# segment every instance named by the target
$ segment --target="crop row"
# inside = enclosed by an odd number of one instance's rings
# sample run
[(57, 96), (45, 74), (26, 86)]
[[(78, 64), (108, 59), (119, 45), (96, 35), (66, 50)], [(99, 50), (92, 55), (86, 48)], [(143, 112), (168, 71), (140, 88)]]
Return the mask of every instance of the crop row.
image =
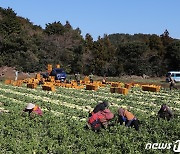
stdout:
[[(46, 91), (42, 91), (40, 87), (36, 89), (28, 89), (25, 87), (14, 87), (0, 83), (0, 101), (3, 105), (2, 108), (11, 112), (0, 115), (0, 128), (1, 126), (0, 147), (2, 153), (131, 153), (172, 153), (172, 149), (164, 151), (162, 150), (146, 150), (145, 147), (146, 143), (154, 143), (158, 142), (165, 143), (165, 142), (169, 143), (175, 141), (180, 138), (179, 134), (180, 122), (177, 117), (169, 122), (162, 120), (157, 120), (155, 115), (159, 109), (160, 105), (167, 102), (169, 106), (173, 107), (175, 113), (179, 113), (180, 106), (179, 99), (179, 91), (170, 91), (163, 89), (158, 93), (148, 92), (143, 91), (139, 88), (132, 88), (126, 96), (118, 94), (113, 94), (109, 92), (109, 87), (101, 88), (97, 91), (75, 90), (76, 89), (57, 88), (55, 93)], [(106, 99), (111, 103), (110, 108), (115, 114), (118, 107), (123, 106), (130, 109), (141, 121), (140, 130), (138, 133), (133, 129), (128, 129), (124, 126), (116, 125), (98, 133), (84, 129), (89, 110), (92, 110), (98, 101)], [(31, 101), (36, 102), (43, 109), (44, 115), (31, 120), (28, 116), (22, 117), (21, 113), (26, 104)]]
[[(55, 99), (55, 95), (49, 95), (49, 94), (48, 92), (49, 97), (47, 97), (47, 91), (43, 96), (41, 92), (37, 93), (37, 92), (33, 94), (29, 92), (28, 93), (24, 92), (25, 90), (24, 88), (23, 91), (19, 92), (20, 91), (14, 91), (10, 89), (2, 89), (1, 87), (0, 91), (5, 93), (9, 95), (9, 94), (13, 94), (21, 96), (21, 97), (19, 97), (20, 99), (23, 95), (23, 97), (27, 97), (33, 99), (37, 101), (41, 101), (50, 102), (57, 105), (62, 105), (67, 107), (81, 109), (85, 111), (86, 112), (87, 112), (92, 109), (91, 107), (86, 105), (87, 106), (81, 106), (75, 104), (78, 103), (72, 99), (74, 98), (66, 96), (62, 95), (60, 96), (62, 97), (57, 96), (59, 97)], [(81, 101), (79, 103), (81, 102), (81, 105), (84, 105), (87, 101), (84, 99), (86, 102), (84, 103), (81, 98)], [(72, 103), (68, 103), (64, 101), (66, 100), (67, 101), (71, 100), (71, 101), (73, 100), (73, 105)], [(119, 107), (119, 105), (113, 103), (112, 106)], [(125, 104), (120, 105), (126, 107)], [(130, 102), (126, 101), (126, 103), (132, 103)], [(136, 110), (139, 110), (139, 108), (136, 108)], [(144, 112), (144, 110), (142, 110), (140, 111)], [(129, 107), (132, 108), (132, 105)], [(89, 100), (88, 97), (87, 100)]]
[[(68, 89), (70, 91), (68, 95), (67, 90), (67, 89), (63, 88), (61, 88), (58, 92), (54, 94), (54, 93), (37, 90), (33, 90), (25, 88), (15, 88), (11, 90), (7, 88), (12, 88), (8, 86), (6, 86), (7, 90), (14, 93), (21, 95), (28, 95), (28, 97), (36, 97), (37, 100), (42, 100), (47, 101), (51, 100), (51, 102), (53, 102), (57, 104), (58, 101), (65, 106), (73, 107), (81, 109), (85, 111), (86, 112), (92, 109), (95, 104), (96, 104), (98, 100), (101, 100), (106, 99), (110, 101), (112, 105), (112, 107), (116, 107), (122, 106), (126, 107), (127, 106), (132, 109), (132, 110), (145, 112), (149, 114), (148, 112), (151, 111), (151, 115), (158, 111), (159, 108), (162, 103), (165, 103), (171, 106), (173, 106), (172, 108), (177, 111), (179, 111), (179, 107), (178, 109), (177, 106), (176, 101), (173, 105), (173, 103), (169, 104), (165, 102), (166, 100), (164, 102), (160, 99), (157, 96), (156, 100), (152, 100), (146, 97), (149, 93), (145, 93), (142, 97), (134, 95), (133, 97), (133, 91), (129, 96), (115, 95), (114, 95), (110, 93), (105, 97), (103, 93), (97, 94), (99, 93), (95, 94), (94, 92), (87, 92), (84, 90), (78, 91), (70, 89)], [(139, 91), (137, 88), (136, 90), (132, 90), (135, 91)], [(71, 103), (69, 103), (69, 100), (71, 100)], [(158, 94), (161, 95), (161, 93)]]

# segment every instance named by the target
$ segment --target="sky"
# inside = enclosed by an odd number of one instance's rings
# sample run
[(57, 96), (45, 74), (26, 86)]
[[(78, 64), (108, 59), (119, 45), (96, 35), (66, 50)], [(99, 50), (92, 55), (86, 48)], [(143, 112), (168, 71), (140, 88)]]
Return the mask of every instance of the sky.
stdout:
[(80, 28), (82, 36), (84, 36), (88, 33), (92, 36), (94, 40), (97, 40), (98, 36), (103, 37), (105, 33), (106, 35), (118, 33), (131, 34), (131, 35), (140, 33), (143, 34), (154, 34), (161, 35), (167, 29), (169, 33), (170, 37), (180, 39), (180, 0), (0, 0), (0, 7), (7, 9), (9, 7), (13, 9), (17, 15), (22, 17), (27, 18), (35, 25), (40, 25), (44, 29), (46, 26), (46, 24), (60, 21), (64, 25), (68, 20), (74, 29)]

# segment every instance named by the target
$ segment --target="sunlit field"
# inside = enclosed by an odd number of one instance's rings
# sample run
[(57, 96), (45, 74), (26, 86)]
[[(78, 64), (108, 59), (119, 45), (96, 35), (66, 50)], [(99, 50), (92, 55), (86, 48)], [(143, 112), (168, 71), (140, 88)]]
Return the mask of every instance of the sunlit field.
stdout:
[[(0, 115), (0, 145), (1, 153), (84, 153), (163, 153), (173, 153), (173, 144), (170, 148), (160, 149), (146, 149), (146, 143), (173, 143), (180, 138), (179, 132), (180, 126), (180, 122), (179, 118), (180, 112), (180, 90), (172, 90), (161, 88), (160, 92), (156, 92), (142, 91), (141, 87), (132, 87), (127, 95), (124, 95), (116, 93), (110, 93), (110, 86), (100, 87), (97, 91), (83, 90), (85, 89), (78, 90), (70, 88), (57, 87), (55, 92), (43, 91), (40, 85), (37, 89), (30, 89), (25, 86), (17, 87), (0, 83), (0, 108), (2, 112)], [(110, 103), (110, 109), (115, 115), (113, 121), (115, 125), (96, 133), (90, 130), (84, 128), (88, 117), (88, 113), (94, 108), (97, 102), (102, 100), (108, 100)], [(116, 124), (117, 116), (117, 111), (119, 107), (124, 107), (133, 113), (140, 121), (140, 130), (136, 132), (134, 128), (128, 128), (123, 125)], [(36, 116), (34, 119), (28, 117), (28, 114), (20, 115), (28, 102), (33, 102), (39, 105), (43, 111), (43, 116), (41, 117)], [(174, 111), (175, 118), (169, 121), (162, 120), (158, 120), (156, 116), (160, 106), (165, 103)]]

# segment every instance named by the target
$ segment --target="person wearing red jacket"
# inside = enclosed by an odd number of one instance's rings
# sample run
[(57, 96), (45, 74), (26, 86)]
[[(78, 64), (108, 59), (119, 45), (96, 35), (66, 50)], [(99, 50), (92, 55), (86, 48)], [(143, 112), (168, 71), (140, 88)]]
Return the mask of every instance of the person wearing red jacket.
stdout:
[(91, 113), (89, 113), (89, 117), (93, 115), (93, 114), (98, 112), (101, 111), (102, 111), (108, 108), (109, 106), (109, 105), (108, 101), (104, 100), (105, 101), (100, 101), (95, 107)]
[(118, 121), (120, 124), (121, 126), (125, 121), (125, 126), (129, 127), (129, 126), (133, 127), (134, 125), (135, 130), (137, 130), (138, 132), (139, 128), (139, 121), (138, 120), (132, 113), (125, 109), (121, 108), (119, 108), (118, 111)]
[(32, 115), (33, 112), (34, 114), (42, 116), (43, 113), (39, 106), (32, 103), (28, 103), (26, 107), (23, 111), (26, 112), (28, 112), (29, 116), (33, 116)]
[(106, 109), (102, 111), (101, 110), (95, 113), (94, 114), (93, 112), (91, 117), (89, 117), (88, 122), (87, 124), (88, 128), (92, 129), (93, 131), (97, 131), (101, 129), (102, 128), (107, 128), (108, 126), (109, 121), (114, 118), (114, 114), (108, 109)]
[(108, 127), (109, 123), (109, 121), (113, 119), (114, 118), (114, 114), (108, 109), (106, 109), (102, 111), (99, 111), (102, 116), (101, 120), (100, 118), (100, 122), (101, 122), (103, 127), (106, 128)]

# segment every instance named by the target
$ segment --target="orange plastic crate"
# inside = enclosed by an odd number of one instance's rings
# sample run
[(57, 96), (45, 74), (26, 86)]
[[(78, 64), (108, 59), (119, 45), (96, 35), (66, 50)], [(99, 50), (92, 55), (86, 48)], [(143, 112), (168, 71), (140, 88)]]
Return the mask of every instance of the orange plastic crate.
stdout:
[(96, 90), (94, 91), (98, 90), (98, 86), (97, 85), (93, 85), (87, 84), (86, 86), (86, 90)]
[(37, 88), (37, 84), (33, 83), (28, 83), (27, 86), (27, 88), (32, 88), (33, 89)]
[(42, 90), (45, 90), (55, 92), (55, 87), (51, 85), (43, 85), (42, 88)]

